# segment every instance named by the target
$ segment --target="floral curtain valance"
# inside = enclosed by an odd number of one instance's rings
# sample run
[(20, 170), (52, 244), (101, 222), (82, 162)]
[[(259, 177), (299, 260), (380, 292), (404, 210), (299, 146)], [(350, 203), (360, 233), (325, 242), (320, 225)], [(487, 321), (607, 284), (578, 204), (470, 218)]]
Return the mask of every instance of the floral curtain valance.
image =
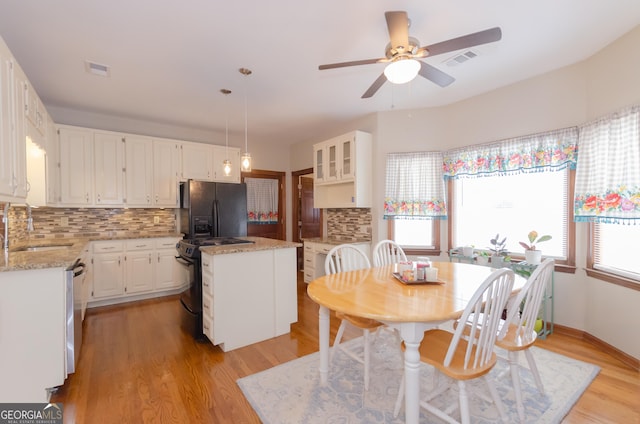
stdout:
[(489, 174), (515, 172), (529, 172), (554, 169), (575, 168), (577, 157), (578, 128), (575, 127), (505, 140), (493, 143), (466, 147), (445, 152), (443, 166), (444, 178), (476, 177)]
[(447, 212), (445, 198), (444, 181), (442, 175), (442, 164), (443, 156), (441, 152), (415, 152), (413, 153), (391, 153), (387, 155), (384, 215), (384, 219), (446, 219)]
[(245, 178), (245, 182), (247, 186), (247, 204), (248, 222), (254, 224), (271, 224), (278, 223), (278, 180), (274, 179), (260, 178)]
[(574, 205), (574, 219), (578, 222), (589, 222), (640, 224), (640, 106), (634, 106), (580, 127), (579, 143), (580, 157), (576, 172), (576, 183)]

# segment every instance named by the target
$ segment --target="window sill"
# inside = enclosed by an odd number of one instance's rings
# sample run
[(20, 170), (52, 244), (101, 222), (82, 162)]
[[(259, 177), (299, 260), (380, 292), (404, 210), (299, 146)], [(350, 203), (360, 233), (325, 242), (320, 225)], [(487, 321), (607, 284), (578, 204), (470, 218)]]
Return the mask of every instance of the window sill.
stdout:
[(406, 255), (409, 256), (436, 256), (436, 257), (441, 255), (441, 251), (438, 249), (403, 249)]
[(627, 288), (638, 291), (640, 291), (640, 282), (630, 279), (619, 276), (611, 273), (605, 272), (591, 268), (587, 268), (586, 271), (587, 275), (594, 278)]

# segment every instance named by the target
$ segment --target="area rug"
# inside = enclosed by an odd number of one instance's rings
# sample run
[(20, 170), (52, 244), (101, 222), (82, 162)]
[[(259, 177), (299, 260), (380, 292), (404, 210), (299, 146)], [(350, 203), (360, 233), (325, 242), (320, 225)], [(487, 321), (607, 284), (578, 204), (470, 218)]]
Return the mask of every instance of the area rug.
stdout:
[[(319, 353), (311, 354), (236, 381), (262, 421), (267, 424), (302, 423), (351, 424), (356, 423), (404, 423), (404, 406), (397, 417), (393, 418), (393, 411), (402, 374), (403, 365), (401, 355), (393, 336), (384, 332), (377, 337), (372, 347), (369, 391), (364, 391), (362, 365), (341, 352), (336, 353), (330, 368), (328, 385), (321, 387), (318, 374)], [(599, 367), (541, 349), (532, 347), (546, 393), (542, 395), (538, 392), (531, 374), (528, 370), (521, 370), (521, 382), (527, 423), (559, 423), (572, 407), (599, 372)], [(499, 361), (491, 374), (508, 414), (508, 422), (519, 422), (508, 367), (504, 361)], [(476, 396), (470, 395), (472, 423), (500, 423), (500, 418), (495, 406), (484, 401)], [(421, 390), (430, 387), (432, 368), (424, 364), (421, 368)], [(422, 409), (420, 423), (443, 423), (440, 419)], [(439, 401), (443, 404), (457, 403), (457, 393), (450, 393), (450, 398), (442, 397)], [(481, 382), (472, 382), (481, 390), (486, 393), (486, 386)], [(362, 343), (359, 338), (345, 342), (353, 345)]]

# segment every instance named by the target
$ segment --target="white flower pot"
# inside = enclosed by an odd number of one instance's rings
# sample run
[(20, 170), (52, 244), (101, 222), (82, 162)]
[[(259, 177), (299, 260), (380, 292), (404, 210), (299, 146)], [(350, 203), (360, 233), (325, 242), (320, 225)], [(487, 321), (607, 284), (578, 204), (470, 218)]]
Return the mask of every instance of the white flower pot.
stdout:
[(530, 264), (533, 265), (538, 265), (541, 263), (542, 251), (538, 250), (526, 250), (525, 253), (525, 261)]
[(487, 256), (483, 256), (479, 255), (476, 259), (478, 265), (488, 265), (489, 261), (489, 257)]

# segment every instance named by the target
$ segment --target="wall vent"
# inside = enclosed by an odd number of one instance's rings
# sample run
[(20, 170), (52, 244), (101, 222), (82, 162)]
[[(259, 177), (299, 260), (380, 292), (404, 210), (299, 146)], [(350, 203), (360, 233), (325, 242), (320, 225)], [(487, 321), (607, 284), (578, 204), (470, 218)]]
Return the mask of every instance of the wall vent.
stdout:
[(110, 77), (111, 71), (111, 67), (107, 65), (101, 64), (87, 60), (85, 62), (85, 71), (88, 73), (104, 77)]
[(460, 65), (478, 56), (476, 52), (469, 50), (464, 52), (456, 55), (451, 58), (447, 59), (445, 62), (446, 65), (451, 67)]

